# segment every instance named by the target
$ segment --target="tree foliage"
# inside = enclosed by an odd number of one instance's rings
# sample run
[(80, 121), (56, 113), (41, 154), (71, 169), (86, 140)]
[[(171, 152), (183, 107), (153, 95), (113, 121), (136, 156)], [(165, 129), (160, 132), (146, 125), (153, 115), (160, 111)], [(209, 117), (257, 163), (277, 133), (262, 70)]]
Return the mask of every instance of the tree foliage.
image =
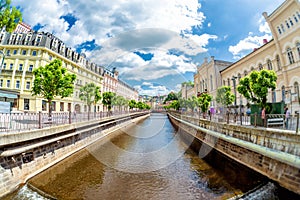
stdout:
[(51, 104), (52, 100), (56, 97), (59, 97), (64, 98), (69, 96), (73, 93), (74, 87), (74, 82), (76, 78), (76, 75), (67, 73), (67, 69), (62, 67), (62, 61), (57, 59), (55, 59), (55, 60), (45, 66), (45, 67), (41, 66), (33, 71), (34, 76), (34, 84), (32, 90), (32, 94), (41, 96), (46, 99), (47, 99), (49, 108), (49, 116), (51, 116), (52, 109), (51, 108)]
[(4, 26), (6, 31), (10, 32), (14, 31), (18, 23), (22, 22), (22, 13), (16, 7), (12, 7), (11, 4), (11, 0), (1, 0), (0, 3), (0, 28), (1, 30)]
[(169, 105), (164, 107), (166, 109), (171, 109), (172, 108), (176, 110), (179, 110), (180, 106), (180, 104), (178, 100), (173, 100), (175, 101), (172, 101)]
[(137, 102), (134, 100), (130, 100), (128, 103), (129, 109), (132, 109), (136, 107)]
[(248, 75), (240, 80), (240, 82), (236, 90), (248, 100), (259, 105), (259, 106), (264, 107), (267, 105), (267, 97), (268, 91), (269, 89), (273, 90), (276, 89), (276, 83), (277, 77), (276, 73), (272, 70), (264, 70), (266, 69), (259, 71), (253, 71)]
[(104, 92), (103, 95), (102, 101), (103, 105), (107, 106), (108, 111), (110, 111), (112, 107), (113, 103), (113, 100), (116, 95), (115, 93), (111, 92)]
[(126, 106), (128, 104), (128, 100), (127, 100), (122, 96), (118, 96), (120, 95), (116, 96), (113, 98), (113, 104), (114, 106), (118, 106), (119, 108), (120, 111), (122, 106)]
[(223, 86), (217, 89), (217, 91), (216, 102), (222, 105), (228, 106), (232, 104), (233, 103), (235, 98), (234, 94), (231, 93), (231, 87), (229, 86)]
[(193, 98), (188, 98), (185, 103), (185, 104), (187, 107), (188, 108), (192, 110), (190, 111), (194, 111), (195, 108), (198, 107), (198, 101), (196, 97), (194, 96), (191, 97)]
[(97, 86), (93, 83), (90, 83), (80, 88), (79, 98), (87, 104), (89, 108), (88, 110), (90, 111), (91, 104), (95, 104), (99, 101), (100, 101), (102, 97), (101, 98), (100, 88), (101, 87)]
[(202, 112), (205, 113), (208, 109), (210, 105), (210, 103), (212, 100), (212, 96), (207, 93), (202, 93), (200, 97), (198, 97), (198, 104)]
[(168, 101), (177, 100), (178, 100), (178, 99), (177, 95), (173, 92), (170, 92), (167, 96), (165, 100), (164, 99), (164, 104)]

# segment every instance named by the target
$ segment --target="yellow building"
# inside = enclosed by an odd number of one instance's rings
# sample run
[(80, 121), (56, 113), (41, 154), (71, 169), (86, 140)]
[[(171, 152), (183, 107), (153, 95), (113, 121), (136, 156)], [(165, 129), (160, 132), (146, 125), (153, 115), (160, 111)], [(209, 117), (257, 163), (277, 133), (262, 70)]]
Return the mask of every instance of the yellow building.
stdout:
[[(243, 77), (253, 70), (270, 69), (274, 70), (278, 76), (277, 83), (277, 87), (275, 91), (270, 91), (268, 98), (269, 102), (283, 102), (288, 105), (289, 109), (293, 111), (299, 110), (299, 94), (300, 72), (300, 4), (298, 0), (287, 0), (275, 10), (269, 16), (265, 11), (263, 14), (269, 26), (272, 33), (273, 39), (269, 41), (264, 41), (265, 44), (251, 53), (236, 62), (221, 72), (221, 74), (223, 85), (233, 85), (233, 80), (236, 76), (236, 84), (238, 84), (241, 77)], [(238, 96), (237, 97), (237, 102), (240, 102), (245, 105), (246, 100)]]
[[(64, 111), (75, 111), (82, 112), (87, 111), (87, 106), (79, 98), (79, 88), (87, 83), (91, 83), (92, 82), (101, 87), (104, 71), (105, 69), (91, 62), (85, 58), (84, 54), (80, 54), (65, 46), (63, 42), (51, 34), (42, 32), (16, 33), (11, 34), (4, 31), (0, 32), (0, 50), (4, 53), (5, 57), (0, 76), (0, 100), (1, 102), (5, 101), (12, 102), (12, 111), (21, 111), (34, 112), (43, 111), (47, 112), (48, 107), (44, 98), (32, 96), (31, 91), (33, 83), (33, 69), (44, 66), (53, 60), (58, 59), (62, 60), (63, 67), (67, 68), (69, 73), (74, 73), (77, 77), (75, 84), (75, 89), (72, 96), (67, 98), (55, 98), (53, 104), (53, 110), (57, 112)], [(102, 107), (101, 107), (99, 102), (96, 106), (95, 110), (100, 111)]]
[(206, 58), (202, 65), (197, 68), (197, 72), (194, 76), (195, 90), (195, 95), (200, 94), (206, 91), (212, 95), (214, 100), (211, 105), (216, 106), (215, 98), (217, 89), (223, 85), (231, 86), (232, 92), (237, 94), (236, 101), (237, 105), (246, 105), (247, 101), (234, 89), (239, 83), (240, 78), (244, 77), (254, 70), (271, 69), (275, 71), (278, 77), (277, 82), (277, 88), (273, 91), (269, 91), (268, 100), (270, 102), (283, 102), (288, 106), (291, 111), (300, 111), (299, 102), (300, 65), (300, 4), (298, 0), (287, 0), (275, 10), (269, 16), (267, 13), (263, 13), (272, 33), (273, 39), (269, 41), (265, 40), (263, 41), (263, 45), (241, 59), (233, 63), (217, 60), (215, 60), (212, 56), (209, 62)]

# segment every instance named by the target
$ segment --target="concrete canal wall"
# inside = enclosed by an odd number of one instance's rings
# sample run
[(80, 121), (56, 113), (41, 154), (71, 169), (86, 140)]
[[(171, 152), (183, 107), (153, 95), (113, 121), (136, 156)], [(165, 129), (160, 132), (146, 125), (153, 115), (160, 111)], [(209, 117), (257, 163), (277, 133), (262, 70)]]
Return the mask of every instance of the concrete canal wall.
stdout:
[(171, 122), (186, 133), (192, 136), (196, 139), (210, 147), (206, 151), (202, 149), (201, 155), (208, 154), (211, 147), (229, 158), (234, 160), (243, 165), (246, 166), (275, 181), (285, 188), (298, 194), (300, 194), (300, 135), (288, 131), (262, 128), (258, 128), (235, 125), (229, 125), (224, 123), (212, 122), (208, 120), (200, 120), (195, 118), (179, 115), (174, 113), (169, 115)]
[(149, 116), (149, 113), (135, 113), (122, 116), (107, 118), (100, 121), (98, 120), (54, 127), (40, 130), (36, 130), (18, 133), (8, 133), (0, 135), (0, 197), (5, 195), (17, 189), (22, 184), (32, 177), (55, 164), (96, 141), (105, 138), (115, 131), (125, 126), (129, 126), (136, 122)]

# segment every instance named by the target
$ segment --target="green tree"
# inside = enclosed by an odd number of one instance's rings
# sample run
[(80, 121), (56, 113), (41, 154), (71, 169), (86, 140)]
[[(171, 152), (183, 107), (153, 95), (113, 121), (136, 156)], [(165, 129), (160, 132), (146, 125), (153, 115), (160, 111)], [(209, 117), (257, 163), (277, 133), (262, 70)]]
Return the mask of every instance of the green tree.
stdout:
[(116, 95), (115, 93), (111, 92), (104, 92), (103, 95), (102, 103), (107, 107), (108, 111), (110, 111), (112, 107), (113, 100)]
[(32, 90), (32, 94), (36, 96), (37, 95), (41, 96), (47, 100), (49, 108), (49, 120), (51, 120), (52, 110), (52, 100), (56, 97), (60, 97), (62, 98), (70, 96), (73, 92), (74, 88), (74, 82), (76, 78), (76, 75), (67, 73), (67, 69), (62, 67), (62, 61), (57, 59), (55, 60), (45, 66), (45, 67), (41, 66), (33, 71), (34, 77), (34, 82)]
[(90, 83), (80, 88), (79, 98), (83, 101), (88, 105), (88, 119), (91, 110), (91, 106), (92, 104), (96, 105), (97, 102), (101, 100), (101, 98), (100, 87), (95, 85), (94, 83)]
[(130, 100), (128, 103), (129, 109), (137, 108), (136, 107), (137, 102), (134, 100)]
[(1, 30), (4, 26), (6, 31), (10, 32), (14, 31), (18, 23), (22, 22), (22, 14), (16, 7), (12, 7), (11, 4), (11, 0), (1, 0), (0, 3), (0, 28)]
[(222, 105), (227, 107), (233, 103), (235, 98), (234, 94), (231, 93), (231, 87), (229, 86), (221, 86), (223, 87), (219, 87), (217, 90), (216, 102)]
[(116, 96), (113, 98), (113, 104), (114, 106), (118, 106), (118, 110), (121, 111), (122, 106), (128, 105), (127, 104), (127, 100), (122, 96), (118, 96), (120, 95)]
[(177, 95), (173, 92), (170, 92), (167, 96), (163, 103), (165, 104), (167, 101), (178, 100), (178, 99)]
[(190, 109), (191, 109), (192, 112), (194, 112), (194, 110), (198, 105), (198, 101), (196, 97), (194, 96), (191, 97), (193, 98), (188, 98), (186, 102), (186, 106)]
[(266, 69), (259, 71), (253, 71), (248, 75), (241, 79), (239, 84), (236, 90), (248, 100), (254, 103), (259, 105), (260, 107), (265, 108), (267, 104), (267, 97), (268, 91), (269, 89), (274, 90), (276, 89), (276, 83), (277, 77), (276, 73), (272, 70), (264, 70)]
[(198, 104), (200, 108), (203, 113), (203, 117), (205, 118), (205, 114), (207, 111), (210, 105), (210, 103), (212, 100), (212, 96), (207, 93), (202, 93), (200, 97), (198, 97)]
[(146, 108), (146, 104), (145, 104), (142, 102), (137, 102), (136, 107), (141, 110), (145, 109)]

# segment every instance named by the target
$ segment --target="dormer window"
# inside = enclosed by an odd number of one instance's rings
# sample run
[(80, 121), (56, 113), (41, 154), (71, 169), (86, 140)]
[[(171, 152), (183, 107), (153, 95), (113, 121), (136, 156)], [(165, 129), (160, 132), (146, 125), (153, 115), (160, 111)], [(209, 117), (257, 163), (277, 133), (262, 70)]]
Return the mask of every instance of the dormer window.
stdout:
[(282, 34), (280, 27), (278, 25), (277, 29), (279, 34)]
[(290, 17), (289, 20), (292, 27), (294, 25), (292, 19)]
[(286, 21), (285, 21), (287, 28), (290, 28), (290, 26), (288, 22)]
[(293, 15), (294, 19), (297, 24), (298, 20), (296, 16), (297, 15)]

